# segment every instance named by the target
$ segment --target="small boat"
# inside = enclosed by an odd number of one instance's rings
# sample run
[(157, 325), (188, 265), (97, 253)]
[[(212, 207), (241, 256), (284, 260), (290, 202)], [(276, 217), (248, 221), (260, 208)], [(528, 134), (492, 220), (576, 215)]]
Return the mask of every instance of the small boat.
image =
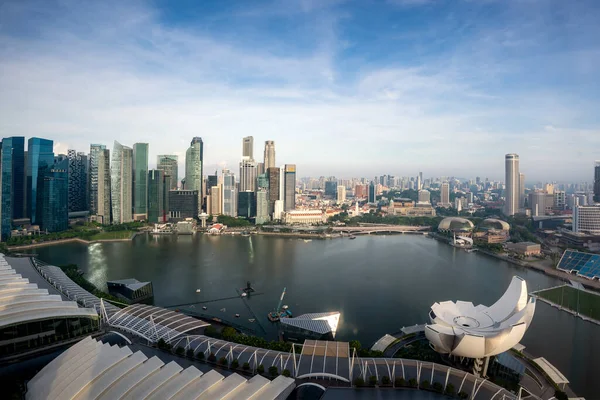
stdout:
[(207, 310), (207, 307), (205, 306), (202, 307), (203, 310)]
[(247, 297), (247, 293), (245, 292), (244, 291), (241, 295), (241, 297)]
[(356, 236), (350, 236), (349, 239), (352, 240), (356, 239)]
[(248, 319), (248, 321), (252, 323), (255, 322), (255, 319)]
[(240, 317), (240, 314), (235, 314), (235, 317), (238, 318)]
[(222, 312), (226, 312), (226, 308), (223, 308), (219, 310)]
[(312, 239), (304, 239), (304, 242), (307, 243), (312, 241)]
[(196, 289), (196, 293), (200, 293), (201, 291), (201, 289)]

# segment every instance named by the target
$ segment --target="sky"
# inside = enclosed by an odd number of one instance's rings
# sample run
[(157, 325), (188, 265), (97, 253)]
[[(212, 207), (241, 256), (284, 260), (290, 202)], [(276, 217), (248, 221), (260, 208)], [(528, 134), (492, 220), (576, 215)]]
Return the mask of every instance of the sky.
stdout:
[(504, 178), (504, 154), (518, 153), (528, 181), (593, 181), (593, 161), (600, 158), (600, 6), (597, 0), (406, 0), (356, 1), (328, 0), (234, 1), (159, 0), (155, 1), (0, 0), (0, 135), (45, 137), (55, 141), (55, 152), (66, 152), (67, 148), (88, 152), (90, 143), (101, 143), (112, 149), (114, 140), (131, 147), (136, 142), (149, 142), (151, 167), (155, 166), (157, 154), (179, 154), (181, 179), (185, 152), (194, 135), (204, 140), (205, 172), (225, 167), (237, 171), (244, 136), (254, 136), (256, 160), (262, 161), (264, 140), (275, 140), (277, 165), (296, 164), (299, 176), (370, 177), (383, 174), (414, 176), (421, 170), (425, 176), (447, 176)]

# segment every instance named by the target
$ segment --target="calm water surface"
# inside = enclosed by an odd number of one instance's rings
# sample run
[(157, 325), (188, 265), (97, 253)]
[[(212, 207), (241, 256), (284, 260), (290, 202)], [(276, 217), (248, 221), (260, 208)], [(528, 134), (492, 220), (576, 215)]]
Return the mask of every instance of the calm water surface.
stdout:
[[(251, 328), (261, 335), (261, 325), (269, 337), (275, 337), (276, 329), (266, 318), (266, 313), (276, 306), (283, 288), (287, 287), (285, 302), (295, 315), (314, 312), (341, 311), (342, 317), (337, 340), (359, 339), (364, 345), (370, 345), (385, 333), (394, 333), (404, 326), (426, 323), (430, 305), (436, 301), (463, 300), (489, 305), (502, 295), (513, 275), (519, 275), (527, 281), (530, 291), (562, 284), (559, 280), (475, 253), (467, 253), (431, 239), (418, 236), (365, 236), (352, 240), (315, 240), (308, 242), (296, 239), (255, 236), (240, 237), (189, 236), (138, 237), (133, 241), (84, 245), (75, 243), (32, 249), (42, 260), (56, 265), (75, 263), (85, 272), (88, 280), (103, 288), (107, 280), (130, 278), (153, 281), (156, 305), (167, 306), (231, 297), (249, 280), (260, 294), (248, 300), (251, 311), (238, 299), (204, 303), (209, 309), (204, 312)], [(539, 302), (533, 322), (522, 342), (533, 355), (545, 357), (559, 368), (570, 380), (577, 393), (590, 399), (600, 399), (600, 380), (596, 378), (600, 363), (600, 327), (586, 322)], [(201, 312), (201, 303), (191, 308), (184, 306), (178, 308)], [(253, 323), (248, 321), (254, 314), (258, 320)], [(238, 312), (241, 318), (233, 317)]]

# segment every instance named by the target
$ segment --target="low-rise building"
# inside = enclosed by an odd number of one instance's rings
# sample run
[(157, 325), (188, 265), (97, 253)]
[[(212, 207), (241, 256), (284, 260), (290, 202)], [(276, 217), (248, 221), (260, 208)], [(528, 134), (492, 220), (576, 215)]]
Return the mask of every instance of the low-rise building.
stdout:
[(283, 223), (293, 225), (295, 224), (310, 225), (325, 223), (327, 216), (323, 211), (319, 210), (292, 210), (283, 213)]
[(507, 248), (508, 250), (521, 255), (528, 256), (537, 255), (541, 254), (541, 245), (536, 243), (530, 242), (520, 242), (518, 243), (508, 243)]

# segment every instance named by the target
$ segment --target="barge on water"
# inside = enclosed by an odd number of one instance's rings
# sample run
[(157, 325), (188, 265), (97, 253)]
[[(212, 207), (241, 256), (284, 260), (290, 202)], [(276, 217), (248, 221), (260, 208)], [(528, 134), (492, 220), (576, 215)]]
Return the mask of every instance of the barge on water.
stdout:
[(284, 288), (277, 306), (274, 310), (268, 313), (267, 318), (272, 322), (276, 322), (283, 318), (287, 318), (292, 317), (292, 313), (289, 309), (287, 305), (281, 305), (286, 292), (286, 288)]

